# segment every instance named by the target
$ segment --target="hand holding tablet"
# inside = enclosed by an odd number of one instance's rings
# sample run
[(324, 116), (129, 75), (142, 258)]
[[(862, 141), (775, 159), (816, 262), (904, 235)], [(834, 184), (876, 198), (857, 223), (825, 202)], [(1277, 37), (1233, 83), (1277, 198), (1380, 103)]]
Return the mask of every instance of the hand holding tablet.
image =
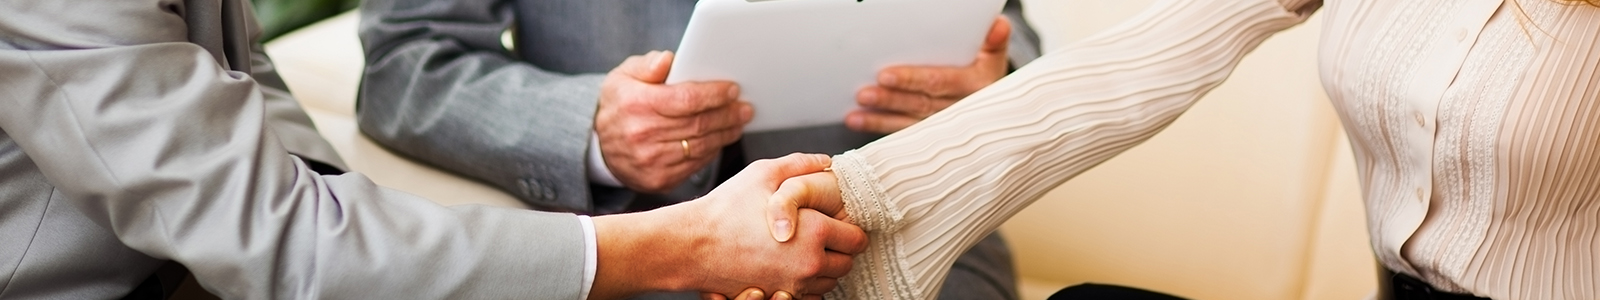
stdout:
[(985, 37), (1004, 5), (1004, 0), (773, 0), (756, 1), (736, 0), (703, 0), (698, 3), (666, 83), (723, 80), (738, 82), (743, 94), (756, 107), (754, 120), (744, 128), (746, 132), (754, 132), (841, 123), (856, 106), (857, 93), (877, 84), (879, 71), (891, 66), (968, 66), (984, 47)]
[(979, 52), (971, 64), (960, 66), (895, 66), (886, 68), (878, 73), (877, 85), (861, 89), (856, 96), (856, 103), (861, 106), (847, 115), (845, 121), (846, 126), (854, 131), (887, 134), (904, 129), (950, 106), (1005, 76), (1009, 70), (1009, 40), (1012, 28), (1009, 19), (1003, 16), (997, 16)]

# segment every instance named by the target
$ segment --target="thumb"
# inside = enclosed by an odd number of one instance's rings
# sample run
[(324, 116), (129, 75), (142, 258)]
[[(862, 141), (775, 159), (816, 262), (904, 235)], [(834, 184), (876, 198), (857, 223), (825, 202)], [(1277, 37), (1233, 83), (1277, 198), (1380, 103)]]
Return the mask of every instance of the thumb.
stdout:
[(669, 51), (652, 51), (641, 56), (634, 56), (639, 59), (633, 59), (625, 60), (623, 64), (627, 67), (619, 68), (628, 76), (639, 81), (652, 84), (661, 84), (665, 82), (670, 70), (675, 57), (673, 53)]
[(769, 220), (769, 229), (777, 242), (785, 242), (791, 239), (795, 233), (799, 212), (803, 208), (809, 208), (838, 219), (844, 219), (844, 207), (835, 176), (830, 172), (820, 172), (792, 178), (785, 180), (769, 200), (767, 207), (767, 213)]
[(1002, 54), (1008, 51), (1009, 41), (1012, 29), (1011, 23), (1008, 17), (1000, 14), (996, 19), (985, 39), (982, 51), (988, 53), (998, 53)]
[(767, 207), (767, 212), (769, 229), (775, 240), (781, 243), (786, 242), (793, 237), (795, 220), (798, 220), (799, 208), (799, 204), (795, 198), (796, 194), (803, 194), (804, 192), (792, 187), (787, 180), (772, 197), (769, 201)]
[[(723, 185), (738, 184), (760, 185), (767, 189), (783, 190), (782, 186), (795, 177), (824, 171), (831, 163), (831, 159), (828, 155), (814, 154), (801, 154), (797, 153), (774, 159), (757, 160)], [(775, 239), (780, 242), (785, 242), (792, 236), (796, 211), (802, 204), (800, 197), (806, 196), (806, 186), (789, 187), (790, 191), (781, 196), (776, 192), (769, 196), (767, 213), (769, 230), (773, 233)]]
[(734, 300), (765, 300), (766, 298), (764, 292), (760, 289), (751, 287), (740, 293), (739, 296)]
[[(764, 293), (761, 289), (751, 287), (741, 292), (734, 300), (765, 300)], [(718, 293), (702, 292), (700, 295), (700, 299), (705, 300), (728, 300), (727, 296)]]

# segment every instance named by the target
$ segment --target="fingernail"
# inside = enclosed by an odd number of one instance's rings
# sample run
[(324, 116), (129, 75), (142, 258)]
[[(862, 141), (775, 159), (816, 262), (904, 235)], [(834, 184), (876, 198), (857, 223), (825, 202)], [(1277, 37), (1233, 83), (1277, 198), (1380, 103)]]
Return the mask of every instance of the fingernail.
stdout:
[(740, 117), (743, 122), (747, 123), (753, 119), (753, 106), (746, 104), (741, 106), (740, 111)]
[(765, 299), (764, 294), (762, 291), (758, 290), (754, 290), (749, 293), (749, 297), (745, 298), (748, 299)]
[(738, 99), (740, 95), (740, 87), (737, 85), (732, 85), (727, 91), (729, 100), (730, 99)]
[(848, 128), (860, 130), (860, 129), (864, 128), (864, 117), (853, 113), (849, 115), (848, 114), (846, 120), (846, 124)]
[(890, 72), (881, 72), (878, 79), (881, 85), (894, 85), (897, 81), (897, 77), (894, 73)]
[(783, 291), (779, 291), (775, 293), (774, 299), (781, 300), (792, 300), (791, 294), (790, 296), (788, 292)]
[(651, 58), (650, 62), (650, 66), (653, 67), (658, 66), (664, 58), (665, 55), (659, 51), (650, 51), (649, 54)]
[(792, 238), (792, 226), (790, 220), (778, 220), (773, 223), (775, 239), (781, 242), (786, 242)]

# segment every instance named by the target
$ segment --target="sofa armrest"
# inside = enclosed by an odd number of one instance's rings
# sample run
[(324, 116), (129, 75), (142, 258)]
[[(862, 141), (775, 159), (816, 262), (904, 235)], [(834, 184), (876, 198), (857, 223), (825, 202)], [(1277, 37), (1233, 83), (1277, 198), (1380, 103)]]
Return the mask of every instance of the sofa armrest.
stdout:
[(482, 183), (399, 156), (376, 144), (360, 132), (355, 121), (355, 97), (364, 62), (363, 52), (357, 37), (358, 15), (354, 10), (289, 33), (267, 44), (266, 49), (289, 88), (308, 113), (324, 138), (328, 140), (353, 171), (362, 173), (380, 185), (418, 195), (444, 205), (477, 204), (519, 208), (527, 208), (524, 204), (508, 194)]

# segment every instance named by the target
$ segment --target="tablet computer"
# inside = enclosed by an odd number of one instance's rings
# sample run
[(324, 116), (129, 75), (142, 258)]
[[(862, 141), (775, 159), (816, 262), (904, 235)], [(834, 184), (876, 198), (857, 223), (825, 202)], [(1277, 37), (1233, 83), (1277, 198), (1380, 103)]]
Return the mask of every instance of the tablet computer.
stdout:
[(886, 67), (897, 65), (928, 65), (963, 66), (971, 63), (982, 46), (983, 39), (1005, 4), (1005, 0), (702, 0), (697, 3), (666, 83), (717, 80), (728, 80), (740, 84), (743, 98), (753, 104), (756, 112), (753, 121), (744, 128), (748, 133), (842, 123), (845, 115), (856, 107), (855, 96), (860, 89), (876, 84), (876, 74)]

